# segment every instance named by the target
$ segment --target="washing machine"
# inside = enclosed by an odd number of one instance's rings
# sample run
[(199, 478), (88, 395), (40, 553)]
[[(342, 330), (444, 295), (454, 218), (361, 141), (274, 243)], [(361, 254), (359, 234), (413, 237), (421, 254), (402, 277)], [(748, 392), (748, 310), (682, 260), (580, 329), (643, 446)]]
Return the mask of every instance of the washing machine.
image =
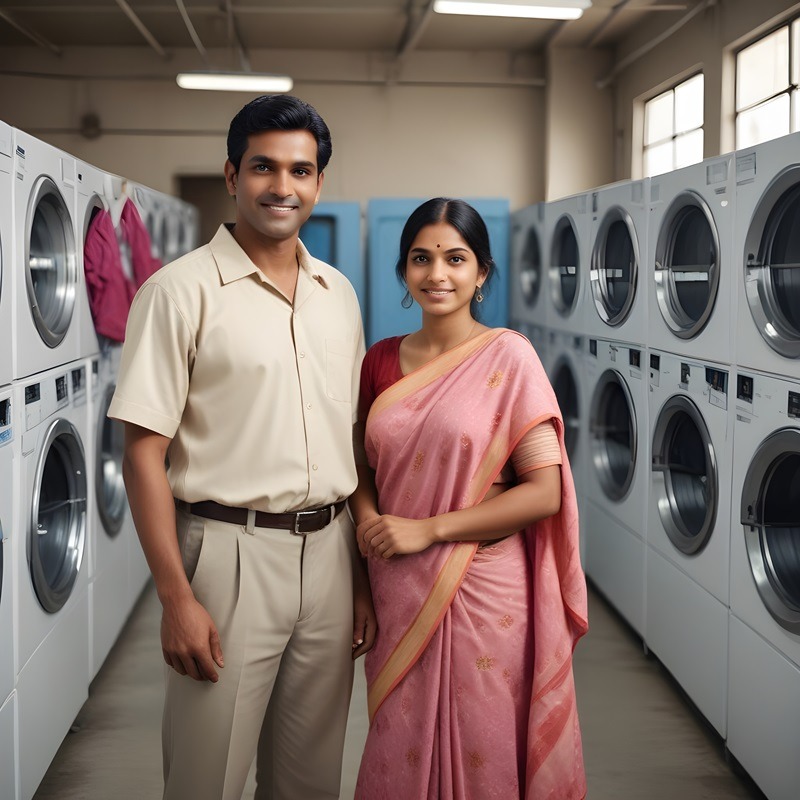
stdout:
[(21, 378), (77, 360), (80, 356), (80, 341), (78, 317), (79, 263), (75, 233), (76, 159), (18, 130), (14, 130), (14, 262), (17, 266), (15, 285), (15, 331), (14, 378)]
[(547, 284), (544, 249), (545, 243), (544, 218), (545, 203), (537, 203), (512, 214), (511, 219), (512, 254), (509, 293), (509, 311), (510, 327), (522, 331), (522, 325), (531, 325), (546, 329), (548, 310), (550, 303), (546, 288)]
[(88, 694), (88, 621), (86, 531), (87, 470), (84, 446), (86, 419), (86, 361), (51, 369), (14, 385), (14, 400), (20, 457), (19, 523), (15, 539), (16, 593), (15, 622), (18, 670), (16, 686), (17, 702), (20, 795), (30, 799)]
[(731, 535), (730, 638), (728, 704), (728, 748), (771, 800), (785, 800), (796, 797), (800, 780), (798, 745), (800, 741), (800, 380), (742, 370), (737, 374), (734, 440)]
[(730, 509), (733, 451), (732, 422), (733, 404), (730, 400), (730, 371), (711, 361), (704, 362), (652, 349), (649, 353), (650, 474), (646, 531), (646, 618), (645, 641), (687, 693), (690, 698), (723, 738), (726, 732), (728, 632)]
[(645, 353), (642, 348), (618, 342), (588, 338), (586, 372), (589, 400), (588, 420), (589, 448), (585, 478), (587, 513), (584, 528), (586, 544), (586, 571), (597, 587), (640, 635), (644, 632), (645, 520), (647, 503), (648, 421)]
[(734, 204), (734, 160), (731, 153), (702, 163), (651, 178), (646, 268), (647, 296), (651, 310), (646, 336), (649, 347), (729, 365), (733, 363), (733, 318), (735, 278), (738, 272), (733, 250)]
[(740, 367), (793, 377), (800, 375), (800, 132), (771, 141), (736, 153), (736, 179), (734, 252), (737, 260), (737, 284), (738, 310), (736, 325), (735, 361)]
[(14, 293), (14, 278), (12, 241), (13, 237), (13, 182), (12, 177), (13, 129), (0, 121), (0, 340), (4, 343), (0, 350), (0, 386), (11, 383), (14, 377), (13, 361), (14, 345), (14, 325), (13, 321)]
[(591, 194), (589, 280), (587, 291), (585, 331), (592, 336), (609, 337), (639, 345), (644, 344), (647, 325), (647, 298), (644, 262), (646, 257), (649, 179), (614, 184), (598, 189)]
[(586, 307), (585, 303), (589, 273), (589, 197), (585, 194), (568, 197), (547, 203), (545, 207), (545, 228), (547, 268), (546, 278), (546, 295), (549, 299), (548, 309), (546, 313), (546, 324), (550, 329), (570, 332), (578, 334), (586, 332)]
[(585, 370), (585, 337), (551, 330), (544, 363), (547, 373), (559, 404), (564, 424), (565, 444), (576, 491), (581, 525), (580, 550), (583, 563), (585, 563), (585, 547), (586, 499), (585, 474), (589, 451), (587, 418), (588, 404)]
[(164, 262), (166, 244), (168, 237), (166, 215), (164, 211), (161, 193), (142, 185), (129, 182), (126, 189), (127, 193), (135, 204), (150, 238), (151, 248), (151, 256)]
[(128, 558), (130, 546), (126, 536), (125, 520), (129, 513), (122, 473), (122, 463), (124, 448), (124, 425), (106, 417), (116, 381), (111, 354), (107, 353), (91, 358), (89, 371), (90, 393), (88, 420), (87, 456), (90, 464), (87, 500), (89, 570), (88, 579), (90, 626), (90, 680), (95, 677), (122, 629), (131, 608)]
[(0, 482), (0, 640), (4, 643), (0, 651), (0, 706), (4, 703), (14, 690), (16, 672), (13, 627), (13, 573), (12, 538), (15, 534), (15, 499), (17, 495), (16, 476), (18, 457), (14, 451), (15, 446), (12, 390), (9, 385), (0, 389), (0, 474), (2, 478)]

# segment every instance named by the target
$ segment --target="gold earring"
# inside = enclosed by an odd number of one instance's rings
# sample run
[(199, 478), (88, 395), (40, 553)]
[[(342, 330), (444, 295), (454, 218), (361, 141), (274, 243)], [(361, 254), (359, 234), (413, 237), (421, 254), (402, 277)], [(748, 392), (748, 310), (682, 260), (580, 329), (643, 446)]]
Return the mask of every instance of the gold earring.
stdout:
[(483, 302), (484, 297), (480, 290), (481, 287), (476, 287), (476, 291), (475, 298), (476, 302), (479, 303)]

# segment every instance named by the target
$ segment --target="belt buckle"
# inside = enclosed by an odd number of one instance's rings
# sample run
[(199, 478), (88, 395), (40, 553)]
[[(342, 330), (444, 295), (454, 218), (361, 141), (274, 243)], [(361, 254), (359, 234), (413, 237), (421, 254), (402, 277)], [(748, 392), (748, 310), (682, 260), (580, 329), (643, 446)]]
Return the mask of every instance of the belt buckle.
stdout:
[[(302, 515), (312, 515), (317, 514), (326, 510), (326, 508), (324, 508), (295, 512), (295, 519), (294, 526), (292, 530), (293, 535), (304, 536), (315, 531), (309, 531), (305, 532), (299, 530)], [(327, 524), (332, 523), (335, 517), (335, 504), (331, 504), (329, 507), (330, 511), (330, 520)], [(315, 530), (319, 530), (326, 525), (324, 525)]]

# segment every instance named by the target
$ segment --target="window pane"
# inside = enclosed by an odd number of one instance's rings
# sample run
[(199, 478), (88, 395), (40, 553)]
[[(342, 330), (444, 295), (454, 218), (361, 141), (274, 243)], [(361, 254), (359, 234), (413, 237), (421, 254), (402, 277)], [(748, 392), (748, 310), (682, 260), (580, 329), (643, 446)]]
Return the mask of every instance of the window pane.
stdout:
[(671, 171), (674, 167), (673, 148), (673, 140), (647, 148), (644, 154), (644, 169), (646, 177), (650, 177)]
[(646, 103), (645, 108), (645, 146), (659, 140), (671, 137), (673, 133), (673, 112), (674, 94), (671, 90)]
[(699, 129), (675, 138), (675, 168), (679, 169), (683, 167), (703, 161), (703, 130)]
[(782, 136), (790, 133), (790, 100), (788, 93), (739, 114), (736, 121), (736, 145), (737, 149), (750, 146)]
[(794, 86), (800, 84), (800, 53), (798, 49), (800, 46), (800, 20), (795, 20), (792, 25), (792, 48), (791, 81)]
[(704, 81), (703, 75), (699, 74), (675, 87), (675, 132), (680, 133), (702, 127), (703, 123)]
[(789, 40), (789, 30), (786, 26), (765, 37), (738, 53), (736, 71), (737, 91), (736, 109), (739, 110), (788, 88), (789, 80), (788, 48)]

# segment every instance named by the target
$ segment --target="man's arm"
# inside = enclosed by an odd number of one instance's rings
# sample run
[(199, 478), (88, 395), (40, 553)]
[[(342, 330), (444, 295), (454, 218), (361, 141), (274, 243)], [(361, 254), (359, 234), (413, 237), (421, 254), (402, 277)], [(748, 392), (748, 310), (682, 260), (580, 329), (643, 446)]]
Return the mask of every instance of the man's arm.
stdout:
[(218, 681), (216, 666), (223, 667), (223, 658), (217, 629), (205, 609), (195, 598), (184, 570), (177, 539), (174, 501), (166, 473), (165, 460), (170, 438), (131, 423), (125, 423), (125, 450), (123, 464), (123, 475), (135, 525), (163, 608), (161, 630), (162, 651), (166, 663), (182, 675), (188, 675), (196, 680)]

